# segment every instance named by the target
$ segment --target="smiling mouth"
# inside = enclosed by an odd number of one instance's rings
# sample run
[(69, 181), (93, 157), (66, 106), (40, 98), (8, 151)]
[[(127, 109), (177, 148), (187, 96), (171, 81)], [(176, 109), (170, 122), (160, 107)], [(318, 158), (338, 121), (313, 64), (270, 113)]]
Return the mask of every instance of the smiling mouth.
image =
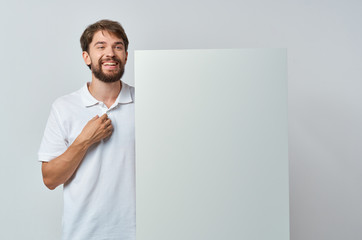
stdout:
[(103, 61), (102, 66), (104, 70), (114, 71), (114, 70), (118, 69), (118, 62), (104, 62)]
[(115, 66), (119, 64), (115, 62), (114, 62), (106, 62), (102, 64), (105, 66)]

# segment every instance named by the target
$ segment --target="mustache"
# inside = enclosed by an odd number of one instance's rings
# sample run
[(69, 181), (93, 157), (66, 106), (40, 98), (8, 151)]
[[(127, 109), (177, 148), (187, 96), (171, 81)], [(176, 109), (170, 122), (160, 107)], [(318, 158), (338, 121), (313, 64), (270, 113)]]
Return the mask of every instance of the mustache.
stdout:
[(108, 61), (114, 61), (118, 63), (119, 65), (121, 62), (121, 60), (117, 57), (115, 56), (111, 58), (99, 59), (99, 64), (101, 64)]

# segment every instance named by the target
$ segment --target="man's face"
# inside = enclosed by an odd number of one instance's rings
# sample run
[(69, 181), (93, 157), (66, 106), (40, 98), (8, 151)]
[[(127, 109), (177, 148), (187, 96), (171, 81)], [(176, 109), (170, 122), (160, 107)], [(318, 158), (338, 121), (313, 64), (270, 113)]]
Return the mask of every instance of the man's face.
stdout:
[(95, 77), (101, 81), (106, 82), (114, 82), (120, 80), (124, 72), (124, 68), (127, 58), (128, 53), (126, 52), (123, 40), (110, 33), (106, 31), (99, 31), (94, 34), (92, 41), (89, 45), (89, 49), (88, 52), (83, 52), (83, 57), (86, 64), (91, 66), (92, 73)]

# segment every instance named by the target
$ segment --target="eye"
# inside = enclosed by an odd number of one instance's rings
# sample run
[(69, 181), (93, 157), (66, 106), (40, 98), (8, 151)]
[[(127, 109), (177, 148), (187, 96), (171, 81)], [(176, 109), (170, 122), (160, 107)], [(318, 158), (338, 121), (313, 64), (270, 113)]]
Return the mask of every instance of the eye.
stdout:
[(123, 48), (120, 44), (120, 46), (116, 46), (115, 49), (119, 50), (123, 50)]
[(104, 46), (98, 46), (97, 49), (104, 49)]

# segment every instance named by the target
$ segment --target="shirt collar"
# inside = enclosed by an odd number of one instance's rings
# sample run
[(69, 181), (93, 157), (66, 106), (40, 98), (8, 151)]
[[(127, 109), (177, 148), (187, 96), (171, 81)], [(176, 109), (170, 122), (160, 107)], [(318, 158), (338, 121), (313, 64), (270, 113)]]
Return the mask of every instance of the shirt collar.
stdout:
[[(97, 104), (101, 102), (99, 101), (92, 96), (88, 88), (89, 82), (87, 82), (80, 90), (80, 92), (84, 106), (87, 107), (89, 107)], [(125, 104), (133, 102), (133, 100), (131, 94), (129, 85), (121, 81), (122, 85), (121, 91), (120, 92), (115, 102), (116, 103), (121, 104)]]

